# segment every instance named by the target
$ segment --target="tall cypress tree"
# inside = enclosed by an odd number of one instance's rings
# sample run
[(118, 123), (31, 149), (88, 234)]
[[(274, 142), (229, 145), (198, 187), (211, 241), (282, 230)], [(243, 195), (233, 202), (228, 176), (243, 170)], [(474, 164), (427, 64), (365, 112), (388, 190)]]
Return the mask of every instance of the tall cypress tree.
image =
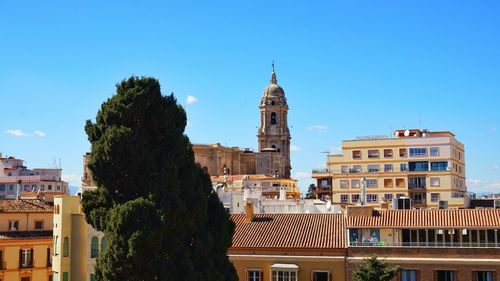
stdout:
[(105, 233), (108, 243), (107, 249), (97, 260), (96, 279), (104, 280), (238, 280), (233, 266), (226, 256), (234, 231), (234, 225), (213, 191), (209, 177), (195, 162), (191, 144), (184, 132), (187, 121), (185, 111), (176, 101), (173, 95), (165, 96), (161, 94), (159, 82), (155, 79), (147, 77), (132, 77), (118, 84), (116, 94), (102, 104), (94, 123), (88, 119), (85, 129), (92, 147), (89, 166), (98, 189), (83, 194), (83, 208), (89, 223), (97, 229)]

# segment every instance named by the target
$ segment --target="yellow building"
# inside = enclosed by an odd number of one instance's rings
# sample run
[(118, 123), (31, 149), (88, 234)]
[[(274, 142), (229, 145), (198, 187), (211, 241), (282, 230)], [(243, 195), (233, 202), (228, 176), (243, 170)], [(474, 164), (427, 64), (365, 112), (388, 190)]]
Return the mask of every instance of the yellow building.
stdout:
[(286, 199), (300, 199), (300, 190), (297, 185), (297, 180), (286, 178), (275, 177), (262, 174), (258, 174), (256, 175), (240, 175), (218, 176), (212, 176), (211, 178), (213, 185), (217, 186), (219, 184), (223, 187), (226, 192), (241, 192), (247, 189), (259, 194), (266, 198), (272, 199), (280, 197), (280, 190), (286, 194)]
[(287, 281), (309, 280), (313, 281), (346, 280), (345, 270), (346, 266), (345, 260), (346, 256), (344, 218), (342, 214), (252, 214), (253, 207), (250, 202), (246, 214), (237, 214), (231, 215), (231, 219), (235, 222), (236, 226), (232, 244), (228, 251), (228, 255), (236, 270), (240, 281), (280, 280)]
[(101, 251), (105, 250), (106, 246), (106, 240), (102, 232), (97, 231), (86, 222), (85, 215), (82, 211), (81, 206), (80, 197), (76, 196), (56, 196), (54, 199), (54, 207), (55, 211), (54, 218), (54, 244), (53, 273), (53, 281), (66, 281), (71, 280), (76, 281), (95, 280), (93, 275), (96, 259)]
[(394, 198), (406, 196), (412, 198), (412, 207), (465, 207), (468, 203), (465, 170), (464, 145), (458, 141), (452, 132), (433, 132), (417, 130), (395, 130), (393, 138), (383, 137), (359, 138), (355, 140), (347, 140), (342, 142), (342, 155), (327, 155), (327, 169), (313, 170), (313, 178), (317, 179), (317, 194), (331, 194), (333, 203), (346, 204), (355, 204), (362, 201), (361, 195), (362, 185), (366, 185), (366, 196), (365, 201), (367, 205), (378, 205), (383, 200), (390, 201)]
[(5, 281), (36, 281), (51, 280), (52, 276), (51, 266), (52, 260), (52, 219), (53, 207), (40, 200), (34, 199), (4, 199), (0, 201), (0, 280)]

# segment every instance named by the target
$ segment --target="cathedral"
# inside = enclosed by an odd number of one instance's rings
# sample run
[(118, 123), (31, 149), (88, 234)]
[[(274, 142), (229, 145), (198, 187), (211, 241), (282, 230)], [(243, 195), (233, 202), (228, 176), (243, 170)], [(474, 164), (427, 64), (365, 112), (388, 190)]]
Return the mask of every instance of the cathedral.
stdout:
[(204, 144), (194, 144), (193, 149), (196, 161), (212, 176), (235, 175), (253, 175), (258, 174), (281, 178), (291, 178), (290, 145), (291, 136), (288, 126), (288, 107), (287, 102), (283, 88), (278, 83), (273, 64), (273, 69), (269, 84), (264, 91), (260, 103), (260, 126), (257, 133), (258, 149), (257, 153), (247, 148), (242, 150), (237, 147), (224, 147), (219, 144), (208, 145)]

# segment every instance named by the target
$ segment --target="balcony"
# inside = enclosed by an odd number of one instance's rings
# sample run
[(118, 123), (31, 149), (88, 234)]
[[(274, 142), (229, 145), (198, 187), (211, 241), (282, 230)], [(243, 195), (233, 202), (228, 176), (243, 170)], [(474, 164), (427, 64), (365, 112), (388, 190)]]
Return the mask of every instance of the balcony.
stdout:
[(6, 262), (5, 261), (1, 261), (0, 264), (0, 271), (5, 270), (6, 270)]
[(500, 243), (496, 243), (492, 242), (488, 243), (484, 242), (473, 242), (475, 243), (463, 242), (462, 243), (458, 242), (391, 242), (383, 241), (373, 242), (367, 241), (365, 242), (350, 242), (348, 247), (362, 247), (391, 248), (389, 247), (398, 248), (406, 248), (410, 247), (417, 248), (500, 248)]
[(21, 269), (33, 268), (33, 261), (21, 261), (20, 265), (19, 266), (20, 270)]

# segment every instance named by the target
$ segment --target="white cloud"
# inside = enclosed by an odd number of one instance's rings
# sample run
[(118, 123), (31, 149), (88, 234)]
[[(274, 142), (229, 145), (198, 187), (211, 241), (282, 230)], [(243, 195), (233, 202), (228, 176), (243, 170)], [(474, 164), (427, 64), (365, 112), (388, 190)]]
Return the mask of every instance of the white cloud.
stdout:
[(292, 178), (297, 179), (307, 179), (311, 178), (311, 173), (305, 172), (299, 172), (301, 171), (298, 172), (292, 176)]
[(75, 186), (76, 185), (80, 185), (81, 181), (81, 175), (71, 174), (63, 174), (62, 176), (62, 180), (67, 182), (71, 185)]
[(308, 127), (309, 130), (318, 131), (324, 131), (328, 129), (328, 126), (327, 125), (323, 125), (317, 124), (318, 125), (313, 125)]
[(34, 135), (41, 137), (45, 137), (48, 135), (44, 132), (39, 130), (35, 130), (34, 133)]
[(484, 181), (479, 179), (468, 179), (467, 182), (467, 186), (469, 191), (474, 192), (481, 192), (496, 193), (500, 193), (500, 180), (488, 180)]
[(290, 146), (290, 150), (293, 152), (297, 152), (301, 151), (301, 148), (299, 146), (291, 144), (293, 145)]
[(198, 103), (198, 99), (196, 97), (189, 95), (188, 96), (186, 100), (186, 103), (189, 104), (193, 104)]
[(6, 133), (7, 133), (14, 136), (19, 137), (30, 137), (31, 135), (26, 133), (19, 129), (9, 129), (11, 130), (7, 130)]

